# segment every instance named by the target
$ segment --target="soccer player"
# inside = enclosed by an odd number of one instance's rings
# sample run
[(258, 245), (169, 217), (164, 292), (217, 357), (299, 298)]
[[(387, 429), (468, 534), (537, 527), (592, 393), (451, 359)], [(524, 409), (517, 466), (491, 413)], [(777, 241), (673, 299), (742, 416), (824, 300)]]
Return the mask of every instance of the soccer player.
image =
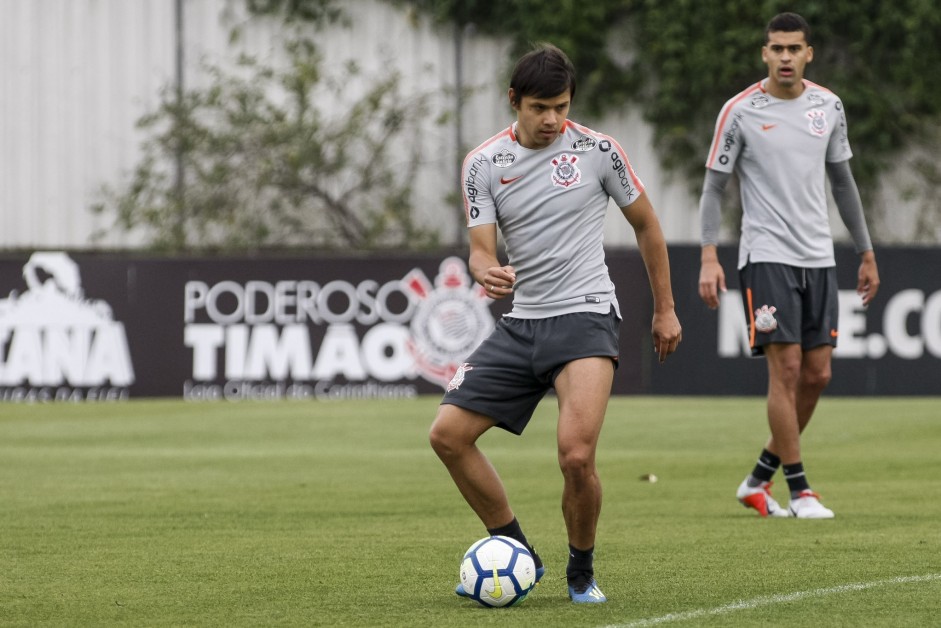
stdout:
[[(829, 179), (834, 200), (861, 259), (856, 287), (864, 306), (876, 296), (880, 281), (857, 187), (847, 161), (852, 157), (843, 106), (836, 94), (803, 78), (804, 70), (813, 58), (808, 22), (795, 13), (781, 13), (768, 23), (762, 54), (769, 76), (729, 100), (720, 112), (706, 164), (707, 170), (700, 204), (702, 243), (699, 295), (709, 307), (716, 308), (727, 284), (716, 254), (723, 191), (733, 170), (739, 177), (743, 210), (738, 265), (752, 354), (765, 356), (768, 369), (767, 412), (771, 435), (754, 468), (737, 490), (737, 500), (765, 516), (808, 518), (833, 518), (833, 511), (823, 506), (808, 482), (801, 456), (800, 439), (831, 376), (831, 359), (838, 335), (838, 291), (825, 188), (825, 174)], [(771, 478), (781, 466), (790, 491), (789, 509), (785, 510), (770, 496)]]
[[(674, 309), (667, 248), (657, 216), (622, 147), (614, 139), (566, 119), (576, 90), (576, 75), (568, 56), (552, 45), (540, 45), (517, 61), (507, 93), (517, 121), (470, 152), (463, 165), (462, 184), (470, 241), (469, 266), (473, 278), (494, 299), (512, 298), (512, 309), (465, 362), (450, 382), (430, 431), (431, 445), (446, 467), (463, 496), (490, 534), (513, 537), (532, 549), (512, 511), (500, 476), (476, 444), (479, 437), (494, 426), (521, 435), (541, 398), (552, 388), (558, 397), (557, 454), (564, 481), (562, 508), (569, 544), (567, 575), (569, 596), (575, 604), (607, 601), (594, 579), (593, 554), (602, 494), (594, 457), (617, 364), (620, 308), (603, 256), (603, 224), (609, 199), (613, 198), (632, 227), (647, 270), (654, 306), (652, 325), (653, 345), (662, 363), (678, 346), (682, 330)], [(498, 226), (503, 237), (508, 264), (498, 262)], [(546, 569), (534, 551), (538, 580)], [(466, 595), (460, 583), (456, 594)]]

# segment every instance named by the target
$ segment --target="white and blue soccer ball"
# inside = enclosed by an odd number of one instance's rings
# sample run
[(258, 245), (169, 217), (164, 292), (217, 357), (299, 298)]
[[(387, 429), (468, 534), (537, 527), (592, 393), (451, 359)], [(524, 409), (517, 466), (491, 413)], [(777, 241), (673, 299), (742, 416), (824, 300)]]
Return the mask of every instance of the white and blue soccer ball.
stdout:
[(462, 560), (460, 570), (460, 581), (467, 595), (485, 607), (507, 607), (521, 602), (535, 586), (536, 570), (532, 555), (523, 544), (511, 538), (503, 536), (491, 536), (476, 541), (466, 552)]

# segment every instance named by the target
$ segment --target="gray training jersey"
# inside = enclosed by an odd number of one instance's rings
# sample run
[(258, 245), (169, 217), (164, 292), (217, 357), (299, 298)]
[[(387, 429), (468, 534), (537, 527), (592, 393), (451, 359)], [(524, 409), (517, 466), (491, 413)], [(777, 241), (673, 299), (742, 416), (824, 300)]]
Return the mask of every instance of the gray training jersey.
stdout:
[(835, 94), (820, 86), (805, 80), (803, 93), (797, 99), (783, 100), (768, 94), (762, 81), (745, 90), (727, 102), (720, 113), (706, 164), (707, 168), (723, 172), (738, 171), (744, 212), (739, 251), (739, 269), (748, 262), (775, 262), (801, 267), (826, 267), (835, 265), (825, 189), (825, 162), (840, 162), (852, 158), (842, 102)]
[(629, 206), (645, 189), (631, 166), (624, 151), (613, 138), (566, 120), (562, 132), (552, 145), (538, 150), (524, 148), (517, 141), (514, 125), (494, 136), (469, 153), (463, 164), (462, 187), (468, 227), (496, 223), (503, 237), (509, 262), (515, 268), (517, 281), (514, 287), (512, 318), (543, 318), (576, 312), (595, 312), (607, 314), (612, 306), (620, 314), (613, 284), (609, 277), (603, 250), (603, 228), (609, 197), (620, 207)]

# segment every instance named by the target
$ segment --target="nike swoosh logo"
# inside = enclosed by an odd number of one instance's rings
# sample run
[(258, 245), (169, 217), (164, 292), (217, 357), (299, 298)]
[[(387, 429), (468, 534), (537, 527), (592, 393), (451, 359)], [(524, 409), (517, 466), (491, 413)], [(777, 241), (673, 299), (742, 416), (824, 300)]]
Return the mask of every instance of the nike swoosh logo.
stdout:
[(492, 568), (493, 573), (494, 589), (487, 594), (493, 599), (497, 600), (501, 599), (503, 594), (502, 590), (502, 586), (499, 578), (498, 569), (495, 567)]
[(767, 131), (777, 126), (777, 124), (763, 124), (761, 128), (762, 128), (763, 131)]
[(501, 177), (500, 182), (502, 184), (509, 184), (523, 177), (521, 175), (516, 177), (511, 178), (507, 178)]
[(838, 336), (838, 331), (835, 329), (831, 329), (830, 332), (830, 336), (834, 338), (837, 338)]

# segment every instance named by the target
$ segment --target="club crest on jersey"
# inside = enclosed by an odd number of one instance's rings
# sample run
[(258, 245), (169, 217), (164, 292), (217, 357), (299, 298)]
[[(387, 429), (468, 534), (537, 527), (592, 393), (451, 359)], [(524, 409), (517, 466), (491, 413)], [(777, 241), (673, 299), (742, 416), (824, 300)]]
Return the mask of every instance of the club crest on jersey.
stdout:
[(828, 126), (824, 111), (819, 109), (812, 109), (806, 114), (810, 121), (809, 126), (810, 131), (815, 135), (822, 136), (827, 132)]
[(516, 160), (516, 155), (506, 149), (502, 149), (499, 153), (494, 154), (491, 158), (491, 162), (497, 167), (502, 168), (506, 168), (512, 165)]
[(581, 178), (581, 173), (575, 164), (578, 160), (578, 156), (562, 153), (559, 157), (552, 160), (553, 170), (551, 176), (552, 182), (554, 186), (566, 188), (570, 187), (579, 183)]

